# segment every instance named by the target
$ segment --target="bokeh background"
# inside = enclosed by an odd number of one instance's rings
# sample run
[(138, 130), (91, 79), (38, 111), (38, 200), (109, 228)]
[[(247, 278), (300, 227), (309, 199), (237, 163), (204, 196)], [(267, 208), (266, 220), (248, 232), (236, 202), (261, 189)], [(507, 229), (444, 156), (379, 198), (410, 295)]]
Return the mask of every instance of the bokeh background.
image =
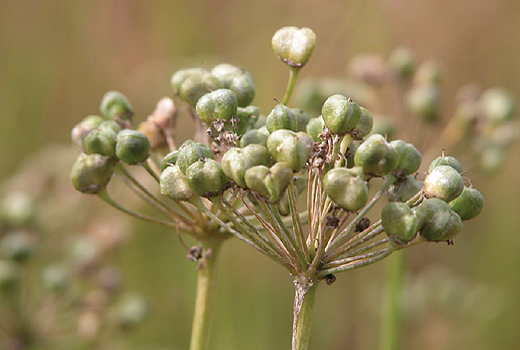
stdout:
[[(288, 25), (311, 27), (317, 34), (317, 47), (300, 77), (344, 76), (350, 60), (359, 53), (375, 53), (385, 57), (398, 46), (406, 45), (413, 50), (419, 60), (435, 59), (442, 63), (444, 77), (445, 115), (453, 111), (452, 97), (463, 84), (474, 81), (485, 88), (500, 86), (510, 90), (517, 101), (520, 96), (520, 2), (513, 0), (442, 0), (272, 1), (250, 0), (135, 1), (114, 0), (66, 1), (5, 0), (0, 5), (0, 177), (6, 181), (22, 168), (30, 170), (32, 161), (67, 171), (74, 159), (65, 155), (59, 161), (46, 159), (40, 151), (54, 145), (70, 145), (70, 129), (86, 115), (98, 113), (99, 100), (107, 90), (120, 90), (131, 100), (138, 121), (144, 120), (161, 97), (172, 95), (169, 79), (174, 70), (189, 67), (210, 67), (223, 61), (247, 68), (254, 78), (258, 92), (254, 104), (267, 112), (284, 93), (287, 69), (272, 53), (269, 39), (278, 28)], [(514, 146), (502, 171), (494, 178), (470, 175), (487, 200), (483, 214), (467, 224), (454, 246), (427, 243), (407, 253), (410, 276), (407, 315), (403, 337), (405, 349), (518, 349), (520, 323), (520, 184), (518, 180), (520, 143)], [(235, 239), (227, 243), (222, 253), (212, 332), (211, 349), (287, 349), (290, 345), (293, 292), (292, 278), (281, 268)], [(125, 336), (134, 349), (184, 349), (188, 348), (196, 273), (176, 235), (159, 227), (130, 221), (128, 238), (114, 260), (122, 268), (125, 287), (137, 291), (149, 301), (151, 314), (145, 323)], [(384, 264), (338, 275), (337, 283), (319, 288), (310, 349), (377, 349), (380, 324), (378, 310), (381, 302)], [(119, 214), (92, 198), (73, 212), (65, 210), (80, 194), (64, 194), (62, 211), (51, 213), (58, 237), (66, 238), (66, 230), (78, 232), (105, 220), (123, 220)], [(46, 230), (47, 239), (52, 241), (53, 229)], [(55, 246), (66, 249), (65, 239)], [(46, 154), (60, 151), (51, 148)], [(41, 255), (42, 261), (53, 259)]]

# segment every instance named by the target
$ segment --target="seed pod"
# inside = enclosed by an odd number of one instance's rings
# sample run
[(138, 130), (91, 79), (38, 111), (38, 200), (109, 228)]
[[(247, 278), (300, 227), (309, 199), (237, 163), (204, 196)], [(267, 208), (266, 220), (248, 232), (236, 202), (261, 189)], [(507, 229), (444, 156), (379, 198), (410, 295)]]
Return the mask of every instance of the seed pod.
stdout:
[(378, 134), (373, 134), (366, 139), (358, 148), (354, 157), (355, 166), (361, 166), (366, 174), (377, 176), (383, 176), (395, 169), (399, 161), (399, 154), (392, 145), (388, 143), (384, 137)]
[(316, 35), (310, 28), (303, 28), (299, 29), (295, 27), (288, 26), (280, 29), (275, 33), (272, 39), (272, 48), (277, 57), (287, 64), (292, 67), (301, 68), (308, 62), (316, 43)]
[(202, 143), (190, 142), (185, 143), (179, 148), (179, 152), (176, 164), (177, 164), (182, 172), (185, 173), (188, 167), (195, 162), (200, 159), (208, 159), (206, 158), (214, 159), (214, 155), (210, 148)]
[(85, 138), (83, 142), (83, 148), (86, 154), (99, 154), (105, 156), (115, 156), (116, 142), (118, 134), (121, 130), (120, 126), (115, 121), (109, 120), (100, 123), (98, 127), (90, 132)]
[(270, 168), (263, 165), (259, 165), (249, 168), (244, 175), (244, 179), (248, 189), (256, 192), (268, 201), (273, 203), (278, 201), (293, 178), (293, 170), (283, 163), (276, 163)]
[(172, 76), (170, 80), (173, 89), (175, 94), (179, 94), (182, 83), (189, 77), (193, 75), (199, 75), (205, 73), (209, 73), (206, 69), (198, 67), (197, 68), (193, 68), (183, 69), (176, 71)]
[(405, 202), (412, 198), (416, 194), (423, 188), (423, 182), (418, 180), (412, 175), (409, 175), (402, 178), (399, 178), (390, 188), (387, 193), (388, 198), (390, 202)]
[(255, 85), (252, 77), (249, 72), (242, 70), (234, 77), (228, 87), (228, 88), (234, 92), (237, 97), (238, 105), (240, 107), (245, 107), (249, 105), (254, 99), (256, 91)]
[(234, 131), (239, 137), (243, 135), (247, 132), (253, 129), (260, 115), (260, 109), (255, 106), (249, 106), (244, 108), (242, 107), (238, 107), (235, 117), (238, 121), (234, 127)]
[(360, 107), (361, 115), (360, 119), (353, 131), (356, 134), (357, 138), (363, 138), (371, 133), (373, 126), (373, 117), (371, 113), (365, 108), (364, 107)]
[(240, 142), (240, 147), (246, 147), (247, 145), (254, 144), (258, 144), (267, 147), (267, 139), (269, 135), (269, 134), (257, 129), (253, 129), (248, 131), (241, 137)]
[(452, 210), (446, 202), (437, 198), (428, 198), (417, 209), (417, 215), (425, 218), (423, 224), (420, 229), (420, 235), (430, 241), (445, 241), (451, 239), (457, 235), (462, 228), (462, 221), (459, 215)]
[(298, 130), (298, 120), (295, 114), (287, 107), (279, 103), (269, 114), (266, 119), (266, 123), (265, 125), (270, 134), (276, 130), (280, 130), (282, 129), (296, 131)]
[(320, 142), (322, 141), (319, 137), (318, 135), (321, 134), (325, 125), (322, 117), (320, 116), (316, 118), (311, 118), (308, 122), (306, 126), (306, 130), (307, 134), (309, 134), (315, 142)]
[(417, 171), (421, 164), (422, 158), (420, 153), (411, 143), (407, 143), (401, 140), (395, 140), (390, 142), (390, 145), (395, 148), (399, 155), (399, 161), (393, 173), (398, 172), (403, 174), (401, 175), (409, 175)]
[(338, 205), (345, 210), (354, 211), (358, 210), (365, 206), (368, 200), (368, 187), (364, 179), (364, 175), (362, 169), (358, 167), (352, 169), (342, 168), (335, 168), (326, 173), (323, 178), (323, 187), (328, 196)]
[(229, 120), (237, 114), (237, 97), (230, 89), (219, 89), (201, 96), (196, 105), (196, 110), (198, 115), (202, 121), (209, 124), (210, 123), (217, 120)]
[(424, 179), (424, 193), (429, 197), (435, 197), (448, 202), (458, 197), (461, 193), (464, 187), (464, 182), (460, 174), (455, 169), (450, 166), (443, 165), (435, 167)]
[(459, 161), (455, 158), (451, 156), (444, 156), (444, 155), (437, 158), (429, 164), (428, 173), (430, 173), (434, 168), (438, 166), (443, 165), (449, 166), (455, 169), (458, 173), (462, 173), (463, 172), (463, 168)]
[(384, 206), (381, 214), (381, 218), (383, 227), (388, 236), (397, 238), (398, 242), (406, 243), (414, 239), (419, 229), (419, 225), (420, 221), (410, 207), (406, 203), (392, 202)]
[(231, 148), (222, 156), (221, 164), (225, 174), (242, 188), (247, 188), (247, 187), (244, 177), (247, 170), (254, 166), (260, 165), (269, 166), (271, 162), (271, 156), (266, 147), (256, 144), (252, 144), (242, 148)]
[(322, 107), (322, 117), (327, 128), (334, 134), (342, 135), (353, 130), (357, 125), (361, 117), (361, 109), (357, 104), (348, 98), (337, 93), (336, 95), (330, 96), (325, 102)]
[(160, 176), (160, 190), (161, 194), (168, 196), (174, 200), (181, 201), (186, 201), (190, 199), (194, 194), (188, 182), (186, 175), (180, 170), (178, 166), (174, 165), (170, 166), (167, 166), (162, 172)]
[(309, 117), (305, 111), (299, 108), (292, 108), (291, 110), (295, 115), (297, 119), (298, 128), (297, 131), (305, 132), (306, 130), (306, 126), (309, 120)]
[(143, 162), (148, 158), (151, 149), (151, 145), (146, 135), (136, 130), (124, 129), (117, 135), (116, 150), (116, 156), (122, 161), (128, 164), (135, 164)]
[(220, 163), (219, 163), (212, 159), (207, 158), (204, 160), (199, 160), (190, 165), (186, 171), (186, 175), (190, 188), (197, 194), (204, 197), (211, 197), (216, 196), (224, 192), (228, 184), (228, 179), (225, 174)]
[(473, 218), (480, 214), (483, 209), (484, 199), (481, 193), (477, 190), (473, 188), (464, 187), (464, 188), (460, 196), (449, 202), (450, 208), (460, 216), (462, 220), (468, 220)]
[(125, 121), (131, 121), (133, 115), (133, 111), (131, 106), (127, 98), (121, 93), (117, 91), (108, 91), (103, 97), (101, 102), (100, 107), (101, 114), (105, 117), (109, 119)]
[(203, 96), (209, 92), (217, 90), (223, 88), (221, 82), (214, 76), (210, 73), (204, 70), (203, 70), (198, 73), (189, 75), (182, 83), (179, 88), (179, 93), (181, 98), (190, 105), (194, 107), (196, 106), (198, 100)]
[(164, 156), (160, 163), (161, 171), (164, 171), (168, 166), (175, 165), (179, 156), (180, 152), (179, 150), (175, 150), (165, 155), (167, 156)]
[(71, 170), (70, 177), (71, 182), (74, 188), (82, 193), (91, 194), (96, 194), (105, 189), (111, 178), (115, 162), (108, 157), (103, 156), (96, 154), (90, 155), (80, 154)]
[(293, 171), (297, 171), (301, 170), (307, 161), (314, 147), (314, 143), (312, 139), (308, 134), (300, 132), (296, 133), (291, 130), (277, 130), (270, 134), (267, 140), (267, 147), (269, 152), (276, 162), (285, 162)]
[(71, 134), (71, 138), (74, 143), (81, 149), (83, 149), (83, 142), (85, 137), (93, 130), (99, 126), (102, 122), (106, 120), (106, 119), (100, 116), (95, 115), (91, 115), (86, 117), (72, 129)]

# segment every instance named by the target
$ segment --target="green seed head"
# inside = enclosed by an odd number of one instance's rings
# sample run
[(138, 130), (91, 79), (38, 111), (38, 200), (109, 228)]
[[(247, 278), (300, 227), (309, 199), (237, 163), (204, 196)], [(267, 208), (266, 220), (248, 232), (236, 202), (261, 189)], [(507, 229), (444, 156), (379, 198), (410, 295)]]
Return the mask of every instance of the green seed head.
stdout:
[(247, 145), (254, 144), (258, 144), (267, 147), (267, 139), (269, 135), (269, 134), (257, 129), (247, 131), (241, 138), (240, 141), (240, 147), (246, 147)]
[(422, 158), (420, 152), (411, 144), (405, 142), (401, 140), (390, 141), (390, 145), (394, 147), (397, 151), (399, 155), (399, 161), (394, 171), (395, 174), (397, 172), (401, 175), (409, 175), (417, 171), (421, 164)]
[(327, 128), (334, 134), (342, 135), (353, 130), (360, 121), (362, 112), (359, 106), (354, 102), (348, 98), (340, 94), (336, 94), (328, 98), (322, 106), (322, 117)]
[(384, 207), (381, 214), (381, 218), (383, 227), (388, 236), (395, 238), (400, 243), (406, 243), (414, 239), (419, 229), (419, 223), (420, 221), (410, 207), (406, 203), (391, 202)]
[(279, 103), (269, 114), (266, 119), (266, 127), (270, 134), (276, 130), (280, 130), (282, 129), (296, 131), (298, 130), (298, 119), (296, 115), (287, 107)]
[(206, 94), (210, 92), (223, 88), (222, 83), (214, 76), (210, 73), (204, 70), (203, 70), (198, 73), (190, 75), (183, 80), (179, 88), (179, 94), (181, 98), (191, 106), (195, 107), (199, 99)]
[(477, 190), (473, 188), (464, 187), (464, 188), (460, 196), (449, 202), (450, 208), (460, 216), (462, 220), (468, 220), (473, 218), (480, 214), (483, 209), (484, 199), (481, 193)]
[(464, 182), (461, 175), (451, 166), (442, 165), (436, 167), (428, 174), (424, 180), (424, 193), (429, 197), (435, 197), (448, 202), (458, 197), (461, 193), (464, 187)]
[(83, 142), (83, 148), (86, 154), (99, 154), (105, 156), (115, 156), (116, 142), (118, 134), (121, 130), (120, 126), (116, 122), (112, 120), (108, 120), (103, 122), (95, 129), (90, 132), (85, 138)]
[(306, 132), (306, 126), (309, 120), (309, 117), (305, 111), (299, 108), (292, 108), (291, 111), (295, 114), (298, 121), (298, 131)]
[(424, 222), (420, 229), (420, 235), (430, 241), (445, 241), (453, 238), (462, 230), (462, 221), (459, 215), (452, 210), (446, 202), (437, 198), (428, 198), (417, 209), (417, 215), (424, 218)]
[(244, 178), (248, 189), (256, 192), (265, 199), (272, 203), (277, 202), (289, 184), (293, 179), (293, 170), (283, 163), (276, 163), (270, 168), (264, 165), (260, 165), (249, 168), (245, 173)]
[(277, 162), (285, 162), (293, 171), (297, 171), (301, 170), (309, 158), (314, 146), (314, 142), (308, 134), (300, 132), (296, 133), (291, 130), (277, 130), (270, 134), (267, 140), (267, 147), (271, 155), (275, 160)]
[(104, 117), (118, 121), (131, 121), (133, 115), (133, 111), (131, 106), (127, 98), (121, 93), (117, 91), (108, 91), (103, 97), (100, 105), (100, 109), (101, 113)]
[(179, 156), (180, 151), (179, 150), (175, 150), (165, 155), (167, 156), (164, 156), (160, 163), (161, 171), (164, 171), (167, 167), (171, 165), (175, 165)]
[(75, 189), (83, 193), (90, 194), (96, 194), (105, 189), (111, 178), (113, 171), (114, 161), (107, 157), (96, 154), (90, 155), (80, 154), (77, 160), (71, 169), (70, 178), (72, 184)]
[(150, 154), (151, 146), (150, 142), (144, 134), (136, 130), (124, 129), (117, 135), (116, 150), (116, 156), (125, 163), (130, 164), (137, 164), (146, 160)]
[(237, 114), (237, 98), (233, 91), (226, 89), (218, 89), (202, 96), (196, 104), (196, 111), (202, 121), (209, 124), (210, 123), (217, 120), (229, 120)]
[(92, 115), (85, 118), (72, 129), (71, 134), (71, 138), (74, 143), (81, 149), (83, 149), (83, 143), (85, 138), (90, 132), (98, 127), (102, 122), (106, 120), (106, 119), (100, 116)]
[(260, 165), (269, 166), (271, 162), (271, 156), (266, 147), (258, 144), (251, 144), (243, 148), (231, 148), (222, 156), (221, 164), (225, 174), (242, 188), (247, 188), (247, 187), (244, 177), (247, 170), (254, 166)]
[(214, 155), (210, 148), (202, 143), (190, 142), (185, 142), (179, 149), (178, 159), (176, 163), (182, 172), (185, 173), (188, 167), (195, 162), (200, 159), (208, 159), (206, 158), (214, 159)]
[(355, 134), (356, 133), (357, 138), (363, 138), (371, 133), (373, 126), (373, 117), (371, 113), (365, 108), (364, 107), (360, 107), (361, 112), (361, 116), (359, 121), (354, 129)]
[(423, 187), (423, 182), (418, 180), (412, 175), (410, 175), (400, 178), (392, 185), (387, 193), (390, 202), (406, 202), (419, 192)]
[(170, 80), (173, 89), (175, 94), (180, 94), (180, 89), (183, 82), (189, 77), (193, 75), (199, 75), (205, 73), (209, 73), (206, 69), (202, 68), (198, 67), (200, 68), (194, 68), (182, 69), (175, 72), (172, 76)]
[(361, 168), (350, 169), (344, 168), (334, 168), (325, 174), (323, 178), (323, 187), (328, 196), (338, 205), (345, 210), (354, 211), (358, 210), (365, 206), (368, 200), (368, 187), (364, 179), (364, 176)]
[(287, 64), (292, 67), (301, 68), (308, 62), (316, 43), (316, 35), (310, 28), (283, 27), (275, 33), (272, 39), (272, 48), (277, 57)]
[(315, 142), (321, 142), (321, 140), (318, 135), (321, 134), (325, 125), (322, 117), (320, 116), (316, 118), (311, 118), (308, 122), (306, 126), (306, 130), (307, 134), (309, 134)]
[(428, 173), (430, 173), (435, 167), (443, 165), (449, 166), (455, 169), (458, 173), (462, 173), (463, 172), (463, 168), (460, 162), (455, 158), (451, 156), (444, 156), (444, 155), (437, 158), (429, 164)]
[(204, 197), (213, 197), (223, 193), (228, 185), (228, 179), (225, 174), (220, 163), (212, 159), (207, 158), (204, 160), (198, 160), (187, 168), (186, 175), (190, 188), (197, 194)]
[(396, 149), (389, 143), (386, 140), (382, 135), (377, 134), (373, 134), (366, 139), (357, 149), (354, 158), (355, 166), (361, 166), (366, 174), (377, 176), (383, 176), (395, 169), (399, 161), (399, 155)]
[(250, 130), (254, 129), (256, 123), (260, 115), (260, 109), (255, 106), (249, 106), (247, 107), (238, 107), (235, 117), (237, 121), (234, 131), (239, 137), (243, 135)]
[(160, 190), (161, 194), (168, 196), (174, 200), (181, 201), (186, 201), (190, 199), (194, 194), (188, 182), (186, 175), (180, 170), (178, 166), (174, 165), (170, 166), (167, 166), (162, 172), (160, 176)]

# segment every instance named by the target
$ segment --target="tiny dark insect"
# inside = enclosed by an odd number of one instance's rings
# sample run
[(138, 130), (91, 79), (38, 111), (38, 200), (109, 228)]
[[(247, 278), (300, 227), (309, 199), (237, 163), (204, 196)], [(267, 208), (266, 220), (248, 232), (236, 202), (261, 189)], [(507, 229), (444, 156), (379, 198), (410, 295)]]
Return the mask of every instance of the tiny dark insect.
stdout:
[(356, 224), (355, 231), (356, 232), (361, 232), (368, 228), (370, 225), (370, 221), (368, 217), (364, 217)]
[(325, 280), (327, 285), (330, 285), (336, 281), (336, 276), (334, 274), (330, 274), (326, 276), (325, 275)]
[(329, 216), (326, 216), (325, 221), (326, 226), (331, 229), (337, 228), (339, 224), (339, 220), (338, 218), (331, 215), (327, 215)]

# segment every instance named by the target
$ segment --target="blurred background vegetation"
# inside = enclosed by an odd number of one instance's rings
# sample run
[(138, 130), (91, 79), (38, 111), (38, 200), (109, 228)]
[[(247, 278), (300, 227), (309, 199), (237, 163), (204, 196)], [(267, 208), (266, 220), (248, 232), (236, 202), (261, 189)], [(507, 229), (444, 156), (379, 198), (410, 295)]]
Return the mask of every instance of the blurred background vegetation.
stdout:
[[(449, 117), (457, 89), (470, 81), (485, 87), (501, 86), (511, 91), (518, 102), (520, 92), (520, 2), (514, 0), (404, 1), (400, 0), (297, 1), (231, 0), (153, 1), (133, 0), (53, 1), (9, 0), (0, 3), (0, 178), (6, 180), (22, 169), (31, 175), (19, 181), (38, 181), (43, 169), (64, 173), (54, 179), (54, 202), (38, 215), (46, 223), (45, 242), (55, 242), (54, 251), (37, 256), (42, 265), (66, 253), (56, 253), (70, 248), (68, 237), (123, 218), (96, 198), (87, 198), (69, 189), (67, 172), (76, 155), (54, 145), (70, 146), (70, 129), (86, 115), (98, 113), (99, 100), (107, 90), (119, 90), (129, 98), (136, 112), (136, 121), (143, 121), (161, 97), (172, 95), (169, 78), (175, 70), (190, 67), (211, 67), (216, 63), (227, 62), (246, 68), (255, 80), (258, 95), (253, 103), (268, 112), (283, 95), (286, 83), (287, 69), (273, 54), (269, 42), (276, 29), (288, 25), (311, 27), (317, 33), (317, 45), (312, 58), (299, 77), (346, 76), (349, 61), (358, 54), (373, 53), (385, 56), (402, 44), (412, 49), (419, 60), (435, 59), (441, 62), (444, 73), (443, 111)], [(493, 178), (470, 175), (486, 199), (484, 213), (467, 224), (453, 246), (427, 243), (408, 252), (410, 271), (404, 341), (406, 349), (518, 349), (520, 318), (520, 234), (520, 184), (518, 180), (520, 143), (516, 143), (502, 172)], [(130, 221), (124, 245), (109, 261), (121, 267), (125, 288), (138, 292), (149, 302), (150, 317), (133, 332), (124, 334), (133, 349), (187, 349), (195, 287), (195, 265), (185, 258), (185, 251), (176, 235), (160, 227)], [(237, 240), (231, 240), (224, 248), (218, 280), (211, 349), (289, 349), (292, 317), (293, 287), (291, 277), (269, 260)], [(379, 326), (378, 307), (381, 301), (384, 263), (339, 275), (336, 283), (319, 290), (310, 349), (377, 349)]]

